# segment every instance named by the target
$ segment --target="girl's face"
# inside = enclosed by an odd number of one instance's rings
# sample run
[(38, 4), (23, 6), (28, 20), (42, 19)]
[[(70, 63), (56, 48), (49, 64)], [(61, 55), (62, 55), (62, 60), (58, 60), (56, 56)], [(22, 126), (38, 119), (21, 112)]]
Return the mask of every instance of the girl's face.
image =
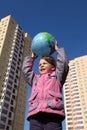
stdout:
[(39, 63), (39, 70), (40, 74), (44, 74), (55, 70), (54, 66), (50, 64), (50, 63), (43, 59), (41, 59)]

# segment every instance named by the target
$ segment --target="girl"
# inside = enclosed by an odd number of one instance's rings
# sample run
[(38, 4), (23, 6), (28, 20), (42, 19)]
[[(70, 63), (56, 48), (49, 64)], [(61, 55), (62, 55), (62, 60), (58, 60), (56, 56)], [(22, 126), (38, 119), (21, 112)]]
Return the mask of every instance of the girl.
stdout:
[(29, 100), (29, 110), (27, 119), (30, 121), (30, 130), (62, 130), (62, 122), (65, 117), (64, 111), (64, 107), (62, 99), (62, 88), (69, 70), (68, 62), (66, 54), (64, 50), (64, 48), (58, 48), (57, 42), (55, 39), (54, 45), (57, 56), (57, 61), (55, 61), (53, 57), (49, 56), (45, 56), (40, 59), (39, 64), (39, 73), (41, 74), (36, 75), (32, 69), (34, 63), (35, 57), (35, 53), (34, 55), (33, 51), (31, 57), (26, 57), (23, 63), (23, 69), (22, 67), (23, 76), (26, 82), (31, 86), (32, 86), (32, 91), (31, 96)]

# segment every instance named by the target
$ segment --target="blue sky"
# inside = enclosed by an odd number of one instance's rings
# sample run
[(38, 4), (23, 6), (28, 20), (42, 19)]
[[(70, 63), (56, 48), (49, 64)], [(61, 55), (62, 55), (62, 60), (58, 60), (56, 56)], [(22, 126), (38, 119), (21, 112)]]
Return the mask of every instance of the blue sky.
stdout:
[[(75, 58), (80, 56), (87, 55), (87, 0), (1, 0), (0, 3), (0, 19), (8, 15), (12, 15), (12, 16), (23, 29), (24, 31), (29, 33), (32, 38), (38, 33), (41, 32), (48, 32), (54, 35), (57, 40), (59, 44), (59, 47), (64, 47), (67, 52), (67, 53), (69, 60), (71, 60)], [(25, 121), (25, 130), (29, 130), (27, 121)], [(29, 87), (29, 92), (31, 91)], [(28, 96), (26, 97), (29, 97), (29, 93)]]

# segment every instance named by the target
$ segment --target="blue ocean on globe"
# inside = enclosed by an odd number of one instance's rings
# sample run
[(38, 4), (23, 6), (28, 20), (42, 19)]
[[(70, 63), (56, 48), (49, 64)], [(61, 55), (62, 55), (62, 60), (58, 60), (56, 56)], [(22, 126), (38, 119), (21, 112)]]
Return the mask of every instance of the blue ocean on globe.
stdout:
[(34, 53), (38, 56), (48, 56), (52, 54), (54, 50), (54, 44), (53, 43), (55, 39), (53, 35), (47, 32), (41, 32), (36, 35), (35, 36), (32, 41), (31, 47)]

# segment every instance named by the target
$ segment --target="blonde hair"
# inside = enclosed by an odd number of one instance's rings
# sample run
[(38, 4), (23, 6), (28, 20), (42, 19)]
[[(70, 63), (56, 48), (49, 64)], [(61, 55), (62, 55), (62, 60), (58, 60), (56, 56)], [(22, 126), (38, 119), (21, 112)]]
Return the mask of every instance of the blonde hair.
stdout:
[(51, 56), (44, 56), (40, 59), (44, 59), (45, 60), (56, 68), (56, 63), (55, 59)]

